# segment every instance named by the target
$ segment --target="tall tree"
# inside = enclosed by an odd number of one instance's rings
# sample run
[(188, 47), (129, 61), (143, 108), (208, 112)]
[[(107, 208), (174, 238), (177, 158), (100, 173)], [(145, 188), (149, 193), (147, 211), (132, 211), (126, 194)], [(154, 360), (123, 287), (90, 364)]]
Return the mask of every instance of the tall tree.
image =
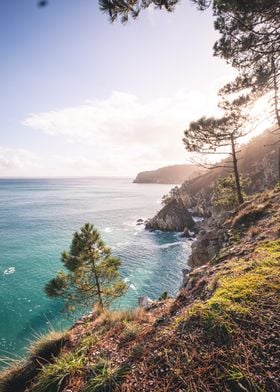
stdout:
[[(220, 106), (223, 110), (223, 116), (218, 118), (212, 117), (203, 117), (196, 121), (190, 123), (189, 128), (184, 133), (185, 137), (182, 139), (188, 152), (197, 152), (203, 154), (222, 154), (229, 153), (231, 157), (231, 167), (234, 174), (237, 198), (240, 205), (244, 202), (243, 198), (238, 167), (238, 152), (237, 150), (238, 140), (248, 134), (248, 130), (245, 125), (247, 118), (243, 109), (249, 100), (249, 96), (241, 96), (231, 101), (223, 100)], [(230, 152), (225, 151), (221, 151), (221, 148), (230, 148)]]
[(112, 256), (110, 248), (107, 247), (101, 239), (100, 235), (93, 225), (86, 223), (79, 232), (74, 233), (69, 253), (64, 251), (61, 256), (61, 261), (68, 272), (59, 272), (56, 277), (51, 280), (46, 284), (45, 289), (48, 296), (53, 297), (62, 297), (65, 301), (65, 306), (68, 311), (74, 311), (77, 305), (89, 307), (97, 303), (102, 307), (107, 306), (114, 299), (123, 295), (128, 286), (120, 278), (119, 269), (121, 263), (120, 259)]

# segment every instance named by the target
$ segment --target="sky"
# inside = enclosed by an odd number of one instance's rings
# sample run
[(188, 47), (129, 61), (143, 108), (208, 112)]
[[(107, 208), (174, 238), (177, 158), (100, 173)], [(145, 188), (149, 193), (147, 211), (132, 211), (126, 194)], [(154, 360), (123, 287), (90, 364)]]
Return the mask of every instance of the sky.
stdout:
[(0, 177), (112, 176), (135, 176), (138, 172), (173, 164), (190, 162), (190, 157), (182, 144), (183, 132), (191, 121), (203, 116), (215, 113), (218, 88), (233, 77), (234, 70), (222, 60), (213, 56), (213, 45), (218, 36), (213, 27), (213, 19), (210, 12), (200, 12), (187, 0), (181, 2), (174, 13), (150, 9), (143, 11), (138, 19), (122, 26), (120, 22), (110, 24), (108, 16), (100, 13), (97, 0), (50, 0), (48, 7), (38, 8), (35, 0), (0, 0), (0, 99)]

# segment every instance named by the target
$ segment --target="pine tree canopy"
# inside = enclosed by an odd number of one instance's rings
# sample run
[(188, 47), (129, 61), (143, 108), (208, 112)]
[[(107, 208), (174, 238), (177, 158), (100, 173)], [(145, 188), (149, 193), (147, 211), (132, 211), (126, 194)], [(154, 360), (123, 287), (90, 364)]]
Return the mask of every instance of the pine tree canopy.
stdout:
[(112, 256), (110, 248), (107, 247), (101, 239), (100, 235), (93, 225), (86, 223), (79, 232), (74, 233), (69, 252), (64, 251), (61, 256), (61, 260), (67, 272), (59, 272), (56, 277), (49, 281), (45, 287), (46, 294), (51, 297), (62, 297), (65, 301), (65, 306), (68, 311), (74, 311), (77, 305), (87, 307), (92, 306), (97, 302), (102, 306), (107, 306), (115, 299), (123, 295), (128, 286), (122, 280), (120, 276), (119, 269), (121, 262), (119, 258)]

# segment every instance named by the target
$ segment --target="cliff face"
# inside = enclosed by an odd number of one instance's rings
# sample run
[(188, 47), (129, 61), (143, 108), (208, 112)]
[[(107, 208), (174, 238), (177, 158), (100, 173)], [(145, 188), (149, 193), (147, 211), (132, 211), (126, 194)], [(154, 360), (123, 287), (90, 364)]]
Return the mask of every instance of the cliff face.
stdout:
[(167, 206), (163, 207), (159, 213), (153, 218), (149, 220), (146, 224), (146, 229), (151, 230), (174, 231), (183, 231), (186, 229), (191, 230), (194, 226), (194, 222), (192, 217), (188, 210), (185, 207), (181, 200), (172, 200)]
[(136, 183), (149, 183), (170, 184), (181, 184), (185, 181), (195, 177), (201, 174), (206, 170), (197, 166), (189, 164), (183, 165), (176, 165), (165, 167), (155, 170), (142, 172), (138, 174), (133, 182)]
[[(280, 383), (279, 339), (280, 237), (280, 188), (255, 197), (229, 217), (225, 217), (224, 224), (225, 239), (215, 257), (206, 257), (202, 266), (194, 269), (186, 275), (181, 289), (176, 299), (170, 299), (155, 303), (150, 311), (142, 310), (111, 312), (96, 310), (79, 321), (69, 332), (58, 354), (57, 347), (53, 357), (49, 356), (51, 344), (44, 350), (47, 340), (32, 347), (32, 357), (37, 369), (33, 376), (26, 374), (24, 364), (19, 363), (0, 376), (0, 392), (46, 392), (50, 391), (61, 392), (71, 391), (80, 392), (108, 391), (137, 392), (141, 391), (158, 392), (162, 391), (221, 392), (263, 391), (278, 392)], [(46, 351), (49, 359), (43, 359)]]

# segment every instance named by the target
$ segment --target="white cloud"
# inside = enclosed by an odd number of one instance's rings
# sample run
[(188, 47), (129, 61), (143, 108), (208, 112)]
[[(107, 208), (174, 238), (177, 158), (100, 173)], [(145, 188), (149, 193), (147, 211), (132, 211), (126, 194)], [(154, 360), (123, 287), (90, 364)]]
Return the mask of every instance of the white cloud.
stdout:
[(34, 154), (29, 151), (22, 149), (16, 149), (6, 148), (0, 147), (0, 174), (7, 175), (14, 172), (18, 172), (29, 168), (37, 164), (37, 159)]
[(189, 122), (203, 115), (213, 114), (216, 109), (217, 100), (216, 88), (205, 93), (180, 91), (170, 97), (162, 97), (149, 101), (145, 101), (131, 94), (120, 92), (113, 92), (108, 99), (88, 101), (81, 105), (47, 112), (29, 114), (22, 123), (26, 126), (52, 136), (61, 136), (66, 138), (69, 142), (90, 145), (94, 152), (95, 159), (79, 158), (73, 158), (72, 164), (76, 167), (79, 162), (82, 171), (86, 167), (97, 167), (101, 163), (106, 166), (105, 171), (111, 167), (118, 174), (124, 174), (155, 167), (161, 165), (183, 162), (187, 159), (187, 154), (182, 144), (183, 130), (187, 127)]

